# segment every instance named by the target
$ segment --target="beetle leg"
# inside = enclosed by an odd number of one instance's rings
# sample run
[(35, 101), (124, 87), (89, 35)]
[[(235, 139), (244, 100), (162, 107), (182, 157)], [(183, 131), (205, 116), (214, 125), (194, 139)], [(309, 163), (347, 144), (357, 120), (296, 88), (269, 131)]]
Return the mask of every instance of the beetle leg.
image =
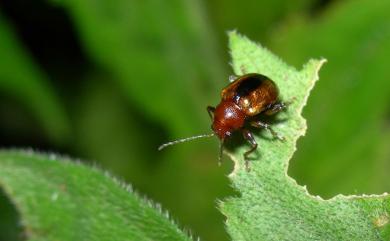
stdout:
[(230, 75), (229, 78), (229, 82), (231, 82), (235, 81), (238, 77), (235, 75)]
[(285, 109), (289, 103), (288, 103), (279, 102), (275, 103), (269, 106), (268, 108), (264, 113), (267, 115), (272, 115), (277, 113)]
[(293, 101), (297, 98), (293, 97), (292, 99), (287, 102), (277, 102), (273, 104), (270, 105), (264, 113), (267, 115), (272, 115), (277, 113), (285, 109), (291, 104), (293, 103)]
[(258, 145), (252, 133), (249, 131), (245, 129), (244, 128), (242, 132), (244, 137), (251, 145), (251, 149), (250, 149), (244, 153), (244, 157), (246, 169), (249, 171), (249, 162), (248, 158), (249, 154), (250, 154), (257, 149)]
[(215, 107), (209, 106), (207, 108), (208, 113), (211, 118), (212, 119), (213, 119), (213, 115), (215, 111)]
[(273, 137), (278, 139), (282, 141), (285, 141), (285, 138), (281, 136), (276, 132), (273, 130), (269, 124), (259, 121), (254, 121), (250, 122), (250, 124), (251, 125), (257, 128), (263, 128), (270, 132), (273, 136)]

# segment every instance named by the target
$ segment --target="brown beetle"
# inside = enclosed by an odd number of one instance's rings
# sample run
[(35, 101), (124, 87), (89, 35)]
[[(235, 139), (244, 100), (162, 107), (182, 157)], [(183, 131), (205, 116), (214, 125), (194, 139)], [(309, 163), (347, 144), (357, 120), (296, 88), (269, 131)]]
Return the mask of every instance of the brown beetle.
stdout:
[(271, 79), (263, 75), (255, 73), (250, 73), (239, 77), (233, 76), (230, 77), (231, 83), (221, 91), (221, 102), (215, 107), (208, 106), (207, 110), (210, 116), (213, 120), (212, 129), (214, 133), (210, 134), (196, 136), (169, 142), (160, 146), (159, 151), (167, 146), (187, 141), (204, 137), (208, 137), (216, 135), (221, 141), (219, 160), (220, 164), (224, 141), (236, 131), (241, 131), (245, 139), (251, 144), (251, 148), (243, 154), (248, 169), (248, 157), (258, 146), (253, 134), (246, 128), (247, 124), (254, 127), (267, 129), (276, 138), (283, 140), (270, 126), (270, 125), (259, 120), (256, 117), (261, 114), (270, 115), (274, 114), (284, 109), (287, 105), (278, 100), (279, 92), (277, 86)]

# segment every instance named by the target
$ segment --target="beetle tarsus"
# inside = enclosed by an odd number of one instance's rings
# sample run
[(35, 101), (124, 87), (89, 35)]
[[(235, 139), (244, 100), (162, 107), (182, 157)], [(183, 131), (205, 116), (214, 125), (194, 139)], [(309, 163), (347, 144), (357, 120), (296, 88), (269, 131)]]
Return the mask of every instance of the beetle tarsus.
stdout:
[(294, 96), (293, 98), (286, 102), (277, 102), (270, 105), (268, 107), (264, 112), (266, 115), (272, 115), (284, 110), (295, 101), (296, 98)]
[(273, 115), (283, 110), (287, 107), (289, 103), (280, 102), (276, 102), (276, 103), (270, 105), (266, 111), (264, 113), (267, 115)]
[(273, 137), (280, 140), (281, 141), (285, 141), (285, 137), (284, 137), (280, 135), (275, 131), (272, 128), (269, 124), (259, 121), (252, 121), (250, 124), (255, 127), (257, 128), (261, 128), (265, 129), (271, 133)]

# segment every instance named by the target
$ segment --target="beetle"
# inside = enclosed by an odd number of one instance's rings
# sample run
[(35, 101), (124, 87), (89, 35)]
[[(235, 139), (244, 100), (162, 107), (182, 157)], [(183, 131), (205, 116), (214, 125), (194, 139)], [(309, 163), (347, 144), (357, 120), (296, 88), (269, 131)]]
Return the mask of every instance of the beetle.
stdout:
[(229, 79), (232, 82), (221, 91), (221, 101), (216, 107), (208, 106), (207, 110), (212, 120), (211, 128), (213, 133), (186, 138), (166, 143), (160, 146), (159, 150), (171, 145), (196, 139), (206, 137), (217, 136), (220, 140), (220, 144), (219, 165), (221, 162), (224, 142), (228, 138), (235, 132), (240, 131), (252, 147), (243, 154), (247, 169), (249, 168), (249, 164), (248, 160), (251, 153), (257, 149), (258, 145), (252, 133), (249, 131), (248, 126), (265, 129), (271, 133), (273, 137), (283, 141), (285, 139), (274, 131), (270, 125), (258, 119), (259, 115), (272, 115), (277, 113), (286, 108), (287, 104), (279, 100), (279, 91), (277, 85), (271, 79), (264, 75), (257, 73), (250, 73), (239, 76), (230, 76)]

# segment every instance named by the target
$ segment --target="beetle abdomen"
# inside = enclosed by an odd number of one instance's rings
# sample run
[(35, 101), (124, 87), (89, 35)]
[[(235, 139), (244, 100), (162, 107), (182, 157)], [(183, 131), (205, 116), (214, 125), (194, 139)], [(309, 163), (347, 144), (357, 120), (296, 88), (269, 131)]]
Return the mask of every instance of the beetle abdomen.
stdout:
[(259, 74), (248, 74), (240, 77), (232, 83), (222, 91), (222, 98), (225, 100), (231, 99), (249, 116), (253, 116), (258, 114), (264, 110), (268, 106), (276, 102), (278, 98), (278, 90), (274, 82), (267, 77), (263, 75)]
[(249, 76), (241, 80), (239, 84), (237, 85), (235, 98), (239, 98), (248, 96), (259, 88), (264, 84), (264, 82), (268, 80), (268, 78), (262, 75), (256, 74), (257, 75)]

